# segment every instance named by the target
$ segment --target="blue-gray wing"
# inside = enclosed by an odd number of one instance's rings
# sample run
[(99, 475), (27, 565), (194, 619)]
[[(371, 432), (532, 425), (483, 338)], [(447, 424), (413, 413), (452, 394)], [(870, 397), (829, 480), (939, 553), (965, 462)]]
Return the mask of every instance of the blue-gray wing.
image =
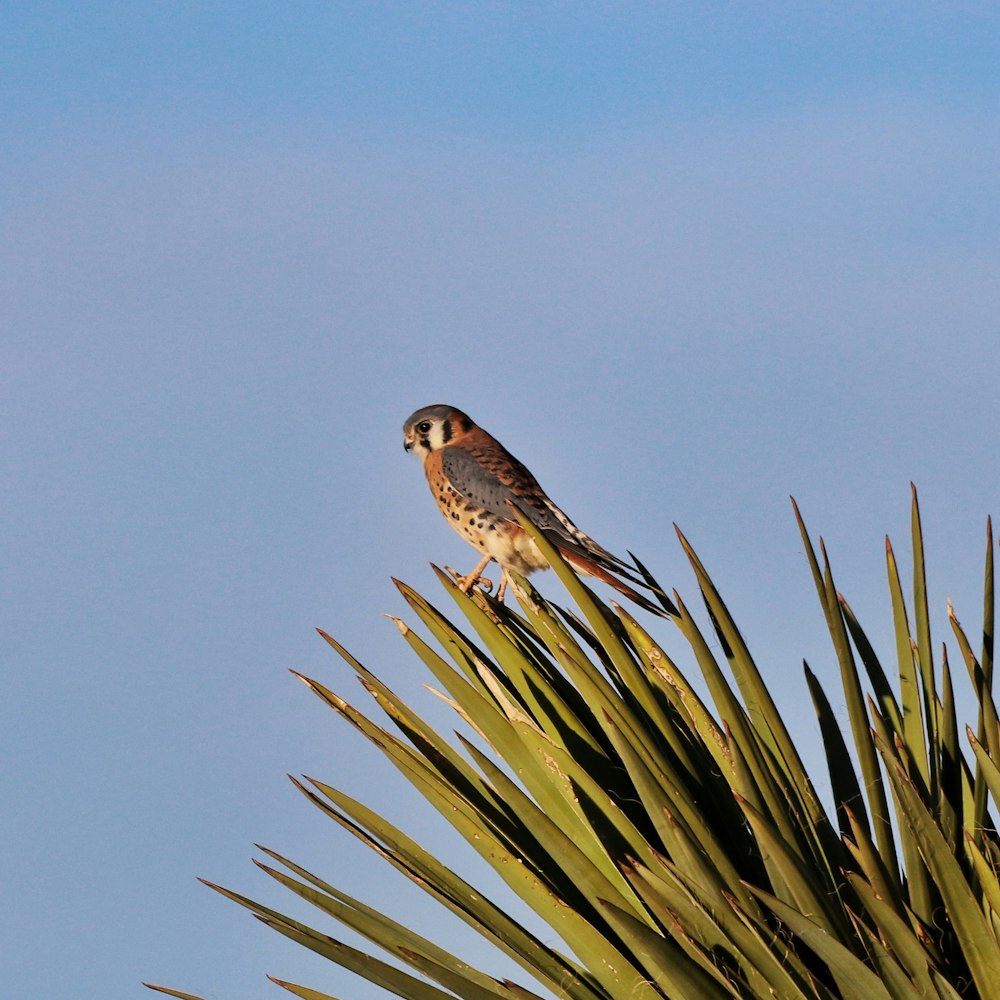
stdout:
[(632, 578), (629, 572), (632, 568), (599, 545), (576, 526), (546, 495), (528, 469), (493, 439), (484, 434), (482, 441), (475, 441), (474, 430), (462, 444), (444, 448), (441, 452), (442, 471), (454, 489), (474, 504), (509, 521), (516, 521), (508, 504), (513, 504), (522, 510), (554, 545), (586, 557), (609, 569)]
[(520, 506), (534, 523), (544, 530), (556, 530), (561, 527), (552, 512), (543, 492), (529, 470), (495, 442), (490, 441), (492, 447), (472, 448), (454, 446), (443, 449), (441, 453), (442, 471), (454, 489), (471, 502), (492, 513), (514, 521), (509, 502)]

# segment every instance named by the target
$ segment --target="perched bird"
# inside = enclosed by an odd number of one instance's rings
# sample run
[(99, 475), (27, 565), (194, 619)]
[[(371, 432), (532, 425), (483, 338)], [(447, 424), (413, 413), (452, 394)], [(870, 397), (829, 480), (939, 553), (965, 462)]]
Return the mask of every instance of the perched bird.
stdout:
[(431, 490), (441, 512), (456, 532), (482, 553), (482, 560), (468, 576), (454, 576), (465, 593), (479, 581), (489, 562), (495, 560), (503, 571), (497, 596), (502, 601), (510, 570), (526, 575), (549, 565), (534, 541), (518, 523), (511, 505), (515, 505), (537, 526), (576, 570), (604, 581), (642, 607), (661, 615), (662, 611), (621, 579), (646, 587), (631, 567), (586, 536), (548, 497), (529, 470), (463, 412), (449, 405), (437, 404), (418, 409), (404, 422), (404, 449), (420, 457)]

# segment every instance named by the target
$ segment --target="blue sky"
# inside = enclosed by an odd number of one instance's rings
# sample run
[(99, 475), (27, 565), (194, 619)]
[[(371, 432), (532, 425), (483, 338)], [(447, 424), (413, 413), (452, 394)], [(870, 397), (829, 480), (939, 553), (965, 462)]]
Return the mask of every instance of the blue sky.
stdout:
[(474, 861), (393, 775), (286, 672), (312, 674), (364, 707), (364, 694), (311, 630), (325, 627), (428, 717), (453, 725), (382, 611), (406, 615), (390, 574), (437, 597), (428, 561), (471, 566), (472, 555), (436, 515), (418, 465), (401, 450), (401, 421), (421, 404), (459, 404), (515, 451), (574, 520), (614, 551), (632, 549), (693, 604), (693, 587), (669, 525), (679, 523), (718, 580), (823, 786), (801, 664), (805, 656), (837, 704), (835, 668), (787, 499), (794, 493), (814, 534), (826, 537), (841, 587), (889, 658), (892, 651), (882, 543), (887, 531), (905, 553), (910, 480), (920, 487), (938, 642), (946, 638), (945, 598), (976, 627), (986, 514), (997, 511), (996, 395), (1000, 296), (1000, 18), (990, 4), (570, 4), (566, 3), (368, 4), (8, 3), (0, 14), (0, 219), (2, 587), (5, 866), (2, 977), (12, 997), (142, 997), (141, 978), (233, 1000), (279, 995), (264, 972), (347, 997), (375, 996), (352, 978), (300, 951), (195, 883), (198, 874), (300, 913), (248, 863), (258, 840), (397, 915), (411, 916), (496, 974), (511, 972), (311, 810), (283, 776), (308, 772), (366, 800), (479, 876)]

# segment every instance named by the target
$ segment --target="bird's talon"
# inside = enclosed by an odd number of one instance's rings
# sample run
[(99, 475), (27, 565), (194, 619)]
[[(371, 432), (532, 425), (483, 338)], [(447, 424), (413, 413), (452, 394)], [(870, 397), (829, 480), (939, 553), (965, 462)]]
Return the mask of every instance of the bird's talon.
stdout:
[(485, 577), (468, 575), (470, 576), (456, 578), (456, 582), (463, 593), (467, 593), (477, 586), (482, 590), (487, 593), (492, 590), (493, 584), (491, 580)]
[(443, 567), (447, 573), (452, 576), (457, 587), (464, 593), (468, 593), (474, 586), (478, 586), (486, 592), (491, 592), (493, 585), (492, 581), (474, 572), (464, 576), (460, 574), (453, 568), (449, 566)]

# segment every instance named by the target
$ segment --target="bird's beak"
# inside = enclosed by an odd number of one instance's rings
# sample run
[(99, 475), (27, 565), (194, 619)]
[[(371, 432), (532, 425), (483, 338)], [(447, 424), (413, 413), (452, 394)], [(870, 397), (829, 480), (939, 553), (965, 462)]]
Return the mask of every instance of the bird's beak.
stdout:
[(410, 439), (406, 439), (403, 446), (406, 453), (410, 452), (413, 446), (413, 441)]

